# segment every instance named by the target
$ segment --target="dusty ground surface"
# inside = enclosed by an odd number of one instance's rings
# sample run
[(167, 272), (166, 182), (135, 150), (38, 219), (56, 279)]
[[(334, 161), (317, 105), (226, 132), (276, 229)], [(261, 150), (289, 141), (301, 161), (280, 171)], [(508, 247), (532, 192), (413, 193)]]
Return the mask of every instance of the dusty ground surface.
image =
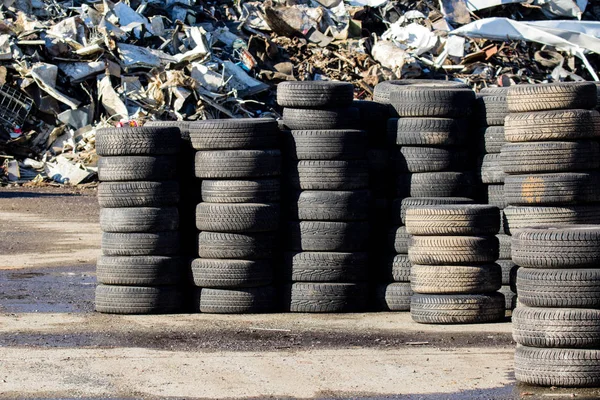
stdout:
[(97, 225), (98, 209), (93, 190), (77, 191), (61, 189), (20, 189), (0, 188), (0, 360), (0, 398), (241, 398), (480, 399), (514, 399), (600, 398), (600, 391), (532, 387), (516, 384), (512, 371), (513, 346), (510, 323), (461, 326), (431, 326), (412, 323), (407, 313), (384, 313), (333, 315), (288, 314), (227, 316), (188, 314), (161, 316), (113, 316), (93, 313), (94, 261), (99, 253), (100, 232)]

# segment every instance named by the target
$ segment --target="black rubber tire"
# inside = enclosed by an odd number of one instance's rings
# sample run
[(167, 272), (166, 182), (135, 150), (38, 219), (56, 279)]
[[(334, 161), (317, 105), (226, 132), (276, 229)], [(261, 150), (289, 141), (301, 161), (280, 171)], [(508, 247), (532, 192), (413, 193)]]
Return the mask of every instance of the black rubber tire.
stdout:
[(520, 306), (512, 314), (513, 332), (513, 339), (519, 344), (527, 346), (542, 348), (600, 348), (600, 310), (590, 309), (550, 308), (526, 307)]
[(100, 157), (98, 164), (98, 177), (101, 182), (118, 181), (167, 181), (176, 179), (177, 169), (177, 164), (176, 157), (172, 156), (116, 156), (112, 157)]
[(490, 126), (485, 129), (484, 133), (484, 137), (485, 153), (489, 153), (491, 154), (496, 153), (500, 153), (502, 146), (506, 143), (505, 132), (505, 128), (502, 126)]
[(374, 89), (373, 96), (373, 101), (385, 104), (390, 104), (390, 92), (397, 90), (402, 90), (410, 86), (419, 88), (421, 87), (428, 88), (426, 87), (443, 88), (469, 88), (469, 85), (456, 81), (451, 81), (427, 79), (404, 79), (402, 80), (390, 80), (382, 82), (376, 85)]
[(520, 267), (511, 260), (510, 259), (504, 260), (501, 259), (496, 261), (497, 264), (500, 265), (502, 272), (502, 285), (511, 285), (511, 277), (516, 277), (516, 272)]
[(233, 119), (216, 119), (191, 122), (189, 126), (190, 137), (193, 148), (197, 150), (219, 150), (230, 149), (234, 150), (267, 149), (279, 148), (278, 137), (278, 128), (277, 123), (274, 119), (268, 118), (235, 118)]
[(481, 176), (481, 182), (485, 184), (500, 184), (504, 182), (507, 174), (503, 171), (501, 163), (501, 154), (486, 154), (483, 158), (481, 164), (480, 170)]
[(427, 173), (399, 174), (397, 179), (396, 194), (399, 197), (470, 197), (473, 192), (473, 181), (472, 177), (469, 173), (459, 172), (430, 172)]
[(507, 203), (514, 205), (570, 205), (596, 202), (600, 201), (600, 175), (596, 172), (566, 172), (564, 173), (520, 175), (510, 175), (506, 177), (504, 190)]
[(283, 277), (286, 281), (295, 282), (359, 282), (367, 280), (369, 267), (368, 260), (368, 253), (363, 253), (357, 252), (351, 253), (329, 252), (288, 252), (284, 254)]
[(198, 203), (196, 210), (196, 226), (198, 230), (203, 231), (237, 233), (246, 233), (275, 231), (279, 228), (280, 208), (279, 204), (273, 203), (242, 203), (236, 204), (214, 203)]
[(415, 294), (411, 300), (411, 316), (414, 321), (419, 323), (434, 324), (460, 324), (481, 323), (498, 322), (504, 319), (505, 313), (505, 300), (503, 295), (499, 293), (491, 293), (489, 294), (437, 295), (429, 295)]
[(275, 254), (278, 236), (276, 232), (257, 233), (233, 233), (211, 232), (205, 231), (198, 234), (198, 254), (200, 258), (215, 259), (239, 259), (248, 260), (271, 259)]
[(600, 268), (582, 269), (564, 269), (518, 268), (516, 286), (520, 302), (526, 306), (535, 307), (585, 308), (600, 308)]
[(179, 201), (179, 186), (176, 181), (154, 182), (143, 181), (139, 182), (103, 182), (98, 185), (98, 202), (101, 208), (137, 207), (161, 207), (177, 205)]
[(368, 166), (367, 162), (362, 160), (329, 160), (321, 161), (309, 160), (300, 161), (295, 165), (291, 165), (288, 175), (288, 180), (294, 189), (309, 190), (323, 190), (340, 191), (364, 189), (368, 188), (369, 179)]
[(125, 127), (121, 128), (106, 128), (97, 130), (96, 135), (96, 153), (101, 156), (151, 155), (174, 155), (179, 152), (181, 135), (178, 128), (154, 127)]
[(197, 151), (195, 158), (195, 173), (196, 177), (206, 179), (240, 179), (261, 178), (279, 176), (281, 169), (281, 154), (280, 150), (219, 150), (215, 151)]
[(600, 226), (575, 225), (548, 229), (523, 229), (514, 234), (512, 241), (512, 258), (519, 266), (530, 268), (597, 268), (600, 263)]
[(384, 266), (385, 268), (384, 272), (383, 277), (386, 281), (401, 282), (410, 282), (411, 264), (409, 258), (407, 254), (398, 254), (390, 259)]
[(406, 230), (405, 226), (394, 227), (390, 232), (391, 242), (392, 246), (388, 246), (388, 248), (393, 248), (397, 254), (408, 254), (409, 241), (410, 235)]
[(598, 366), (600, 362), (600, 349), (575, 349), (541, 348), (529, 347), (518, 345), (515, 354), (515, 376), (518, 381), (534, 385), (568, 387), (600, 387), (600, 370)]
[(280, 179), (260, 179), (256, 180), (202, 180), (201, 193), (202, 201), (213, 203), (271, 203), (280, 201), (280, 192), (281, 190)]
[(479, 121), (480, 121), (482, 125), (493, 126), (500, 126), (504, 125), (504, 120), (508, 112), (506, 92), (502, 94), (497, 93), (491, 94), (491, 93), (478, 96), (475, 102), (475, 112)]
[(390, 102), (398, 117), (442, 117), (459, 118), (468, 116), (472, 109), (472, 105), (475, 100), (475, 94), (471, 89), (455, 88), (423, 88), (407, 88), (403, 90), (395, 90), (390, 93)]
[(99, 256), (96, 265), (96, 276), (98, 283), (108, 285), (156, 286), (157, 285), (173, 285), (177, 284), (182, 280), (183, 272), (183, 264), (182, 259), (178, 257), (156, 256), (121, 257)]
[(130, 208), (104, 208), (100, 210), (100, 226), (103, 232), (118, 233), (151, 232), (173, 231), (178, 229), (179, 223), (179, 215), (177, 207), (165, 207), (161, 208), (153, 207), (132, 207)]
[(597, 139), (600, 135), (600, 113), (593, 110), (588, 110), (568, 109), (566, 110), (554, 110), (535, 112), (509, 114), (505, 123), (505, 137), (508, 142), (526, 142), (556, 140), (564, 140)]
[(423, 117), (421, 118), (391, 118), (388, 122), (388, 135), (390, 138), (390, 142), (402, 146), (453, 146), (462, 144), (465, 140), (468, 134), (468, 125), (466, 119), (444, 118), (431, 118)]
[(307, 108), (343, 107), (352, 104), (354, 92), (354, 88), (351, 83), (331, 81), (290, 81), (279, 83), (277, 87), (277, 101), (278, 105), (284, 107)]
[(486, 235), (495, 235), (499, 230), (500, 220), (499, 209), (494, 206), (475, 204), (454, 204), (450, 205), (411, 206), (407, 211), (405, 218), (406, 229), (409, 234), (416, 235), (465, 235), (469, 236)]
[(284, 302), (287, 311), (293, 312), (314, 313), (330, 313), (353, 312), (360, 312), (365, 310), (368, 296), (366, 285), (353, 283), (327, 283), (300, 282), (290, 285), (285, 289)]
[(600, 165), (600, 146), (598, 142), (592, 141), (554, 141), (552, 142), (510, 143), (503, 146), (500, 163), (503, 171), (507, 174), (524, 174), (579, 171), (599, 169)]
[(178, 311), (181, 307), (182, 297), (179, 287), (175, 286), (155, 286), (151, 287), (137, 286), (125, 286), (97, 285), (95, 293), (95, 310), (102, 313), (121, 314), (157, 314), (172, 313)]
[(303, 221), (299, 222), (289, 222), (287, 232), (289, 245), (288, 249), (296, 251), (319, 251), (350, 252), (365, 250), (369, 235), (369, 225), (365, 222), (341, 222), (319, 221)]
[(336, 130), (302, 130), (282, 131), (283, 147), (284, 152), (289, 158), (300, 160), (341, 160), (362, 159), (366, 158), (366, 152), (368, 148), (368, 139), (366, 131), (347, 129), (340, 129)]
[(189, 133), (189, 129), (190, 121), (148, 121), (143, 124), (144, 127), (175, 128), (179, 129), (182, 141), (189, 143), (190, 139)]
[(511, 287), (507, 285), (503, 285), (499, 291), (498, 292), (505, 296), (505, 307), (507, 311), (507, 316), (511, 316), (513, 315), (513, 311), (517, 306), (517, 294), (512, 291)]
[(307, 191), (298, 192), (289, 202), (289, 208), (290, 218), (294, 220), (331, 221), (355, 221), (366, 220), (369, 215), (370, 194), (368, 190), (354, 191)]
[(491, 184), (487, 186), (487, 204), (489, 204), (497, 207), (500, 209), (505, 209), (508, 205), (504, 196), (504, 184)]
[(191, 270), (193, 284), (199, 287), (224, 288), (232, 288), (255, 287), (267, 285), (273, 281), (273, 268), (270, 260), (245, 260), (223, 259), (211, 259), (197, 258), (192, 261)]
[(495, 236), (498, 238), (499, 242), (499, 259), (502, 260), (510, 260), (511, 258), (511, 236), (504, 234), (499, 234)]
[(274, 288), (270, 286), (264, 286), (263, 287), (230, 289), (226, 289), (204, 288), (196, 290), (194, 305), (196, 310), (203, 313), (226, 314), (249, 314), (268, 313), (275, 310), (276, 292)]
[(402, 146), (399, 150), (392, 158), (396, 171), (402, 173), (410, 172), (415, 173), (445, 171), (449, 170), (458, 171), (464, 169), (464, 163), (466, 152), (450, 148), (428, 147), (422, 147)]
[(359, 116), (358, 109), (351, 107), (344, 108), (314, 109), (288, 108), (284, 108), (282, 116), (284, 125), (291, 130), (315, 130), (346, 129), (354, 129), (358, 124)]
[(535, 111), (567, 109), (594, 109), (597, 101), (597, 89), (593, 82), (559, 82), (555, 83), (510, 86), (507, 95), (508, 110), (512, 113)]
[(434, 266), (413, 264), (411, 270), (410, 280), (413, 291), (420, 294), (480, 294), (498, 291), (502, 285), (502, 272), (501, 267), (497, 264), (459, 265), (446, 266), (440, 265)]
[(101, 245), (102, 254), (106, 256), (124, 256), (177, 255), (180, 249), (179, 240), (179, 232), (175, 231), (166, 231), (168, 232), (145, 233), (103, 233)]
[(412, 264), (435, 265), (458, 265), (476, 263), (493, 263), (498, 259), (499, 249), (498, 239), (494, 236), (412, 236), (410, 241), (409, 250), (409, 259)]
[(402, 224), (406, 224), (406, 214), (408, 209), (414, 206), (431, 206), (435, 205), (456, 204), (472, 204), (473, 200), (469, 198), (463, 197), (405, 197), (401, 202), (401, 209), (400, 211)]
[(506, 218), (505, 230), (507, 234), (514, 234), (517, 230), (525, 228), (537, 227), (558, 226), (572, 224), (600, 224), (600, 207), (594, 203), (589, 205), (540, 206), (510, 206), (503, 210)]
[(414, 293), (411, 288), (410, 283), (388, 283), (376, 285), (374, 298), (376, 302), (377, 310), (386, 311), (410, 311), (411, 298)]

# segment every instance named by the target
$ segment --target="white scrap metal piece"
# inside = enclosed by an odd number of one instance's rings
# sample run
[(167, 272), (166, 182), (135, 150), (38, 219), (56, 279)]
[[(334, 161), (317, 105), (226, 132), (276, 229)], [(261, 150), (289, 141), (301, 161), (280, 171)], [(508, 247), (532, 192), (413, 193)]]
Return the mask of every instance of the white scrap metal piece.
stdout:
[(73, 109), (77, 108), (81, 102), (65, 95), (55, 88), (56, 80), (58, 72), (58, 67), (55, 65), (44, 63), (37, 63), (30, 69), (30, 74), (38, 86), (44, 91), (57, 100), (67, 105)]
[(100, 61), (93, 62), (74, 62), (72, 63), (62, 62), (58, 64), (58, 68), (70, 78), (72, 83), (75, 83), (83, 80), (90, 76), (98, 74), (104, 72), (106, 67), (104, 62)]
[(531, 1), (527, 0), (466, 0), (467, 9), (471, 11), (476, 11), (503, 5), (518, 3), (525, 3), (533, 5), (540, 6), (546, 16), (551, 17), (570, 17), (580, 19), (588, 4), (588, 0), (535, 0)]
[(126, 4), (124, 2), (120, 2), (115, 4), (112, 11), (118, 18), (121, 29), (128, 32), (133, 31), (137, 38), (141, 38), (141, 26), (144, 26), (147, 32), (154, 36), (154, 31), (152, 25), (148, 19), (138, 13)]
[(98, 90), (100, 101), (109, 114), (119, 120), (128, 118), (129, 112), (128, 114), (127, 108), (114, 89), (109, 76), (105, 75), (98, 78)]
[(77, 185), (90, 176), (91, 172), (86, 169), (81, 163), (74, 164), (65, 157), (60, 155), (56, 158), (56, 162), (46, 162), (44, 169), (49, 178), (59, 183), (64, 184)]

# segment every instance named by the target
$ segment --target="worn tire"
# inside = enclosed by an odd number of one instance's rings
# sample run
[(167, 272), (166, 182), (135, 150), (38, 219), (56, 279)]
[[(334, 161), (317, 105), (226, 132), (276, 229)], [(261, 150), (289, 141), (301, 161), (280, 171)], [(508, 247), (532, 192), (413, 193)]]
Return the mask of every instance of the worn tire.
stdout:
[(277, 150), (218, 150), (216, 151), (197, 151), (195, 158), (195, 173), (196, 177), (204, 179), (219, 179), (223, 178), (228, 179), (240, 179), (261, 178), (279, 176), (281, 169), (281, 152)]
[(255, 287), (267, 285), (271, 283), (273, 279), (273, 270), (271, 260), (255, 260), (209, 259), (199, 258), (192, 261), (191, 270), (194, 285), (201, 287), (224, 288), (232, 288)]
[(407, 210), (414, 206), (431, 206), (435, 205), (458, 204), (472, 204), (473, 200), (469, 198), (463, 197), (405, 197), (401, 202), (401, 207), (400, 211), (401, 219), (402, 223), (406, 224), (406, 216)]
[(280, 209), (279, 204), (271, 203), (242, 203), (236, 204), (214, 203), (198, 203), (196, 210), (196, 226), (198, 230), (203, 231), (237, 233), (244, 233), (276, 231), (279, 227)]
[(368, 148), (367, 131), (347, 129), (340, 129), (338, 130), (304, 130), (282, 131), (284, 153), (293, 159), (302, 160), (341, 160), (362, 159), (366, 158), (366, 152)]
[(505, 300), (503, 295), (499, 293), (492, 293), (484, 295), (482, 294), (444, 295), (429, 295), (415, 294), (411, 300), (411, 316), (414, 321), (419, 323), (436, 324), (459, 324), (478, 323), (497, 322), (502, 320), (505, 315)]
[(504, 194), (504, 184), (491, 184), (487, 186), (487, 204), (489, 204), (497, 207), (501, 209), (507, 208), (508, 204), (505, 199)]
[(173, 285), (177, 284), (181, 281), (183, 273), (183, 260), (177, 257), (155, 256), (119, 257), (101, 256), (97, 259), (96, 270), (97, 283), (109, 285), (129, 285), (142, 286)]
[(190, 139), (189, 133), (189, 129), (190, 121), (146, 121), (143, 126), (146, 127), (171, 128), (175, 128), (179, 129), (182, 141), (189, 143)]
[(475, 102), (475, 110), (478, 119), (483, 125), (492, 126), (500, 126), (504, 125), (504, 120), (508, 113), (508, 109), (506, 93), (507, 89), (502, 93), (489, 93), (478, 96)]
[(284, 253), (283, 276), (284, 279), (291, 282), (358, 282), (367, 280), (368, 272), (368, 254), (357, 252), (351, 253), (329, 252), (288, 252)]
[(411, 287), (410, 283), (391, 283), (387, 284), (379, 284), (375, 289), (375, 294), (374, 296), (377, 309), (383, 311), (410, 311), (411, 298), (414, 293)]
[(520, 229), (538, 227), (557, 226), (573, 224), (600, 224), (600, 208), (594, 203), (589, 205), (540, 206), (510, 206), (503, 210), (506, 218), (505, 231), (509, 234), (513, 234)]
[(520, 175), (510, 175), (506, 177), (504, 190), (507, 203), (514, 205), (570, 205), (596, 202), (600, 201), (600, 175), (595, 172), (567, 172), (563, 173)]
[(250, 260), (269, 259), (273, 257), (275, 253), (277, 244), (277, 235), (275, 232), (257, 233), (233, 233), (211, 232), (204, 231), (199, 233), (198, 240), (198, 254), (200, 258), (215, 259), (237, 259)]
[(190, 137), (193, 148), (197, 150), (217, 150), (232, 149), (230, 150), (271, 149), (278, 148), (278, 128), (277, 123), (274, 119), (268, 118), (236, 118), (232, 119), (216, 119), (191, 122), (189, 126)]
[(313, 313), (356, 312), (365, 311), (368, 296), (366, 285), (353, 283), (327, 283), (299, 282), (293, 284), (286, 288), (285, 301), (286, 311), (295, 312)]
[(504, 234), (499, 234), (495, 236), (498, 238), (499, 242), (499, 259), (502, 260), (510, 260), (511, 258), (511, 236)]
[(500, 153), (502, 146), (506, 143), (505, 132), (505, 128), (502, 126), (490, 126), (485, 129), (484, 134), (484, 140), (485, 152), (491, 154), (496, 153)]
[(380, 103), (386, 104), (390, 104), (390, 92), (397, 90), (402, 90), (408, 87), (425, 88), (469, 88), (469, 86), (461, 82), (429, 79), (404, 79), (400, 80), (390, 80), (379, 83), (375, 86), (373, 94), (373, 100)]
[(101, 156), (151, 155), (174, 155), (179, 152), (180, 142), (180, 132), (178, 128), (154, 127), (124, 127), (122, 128), (111, 128), (99, 129), (96, 133), (96, 153)]
[(97, 285), (95, 295), (95, 310), (102, 313), (123, 314), (139, 314), (172, 313), (178, 311), (181, 306), (182, 297), (179, 287), (175, 286), (155, 286), (151, 287), (135, 286), (125, 286)]
[(411, 263), (407, 254), (399, 254), (392, 257), (384, 266), (385, 270), (384, 271), (383, 277), (386, 281), (399, 282), (410, 282)]
[(470, 197), (473, 192), (473, 181), (472, 177), (469, 173), (459, 172), (430, 172), (426, 173), (398, 174), (396, 190), (397, 197)]
[(103, 233), (101, 245), (102, 254), (106, 256), (124, 256), (177, 255), (179, 251), (179, 232), (175, 231), (166, 231), (168, 232), (144, 233)]
[(578, 110), (568, 109), (566, 110), (554, 110), (534, 112), (510, 114), (506, 119), (505, 126), (505, 137), (508, 142), (525, 142), (559, 140), (597, 139), (600, 135), (600, 113), (593, 110)]
[(393, 228), (390, 232), (391, 242), (392, 246), (388, 246), (388, 248), (393, 248), (397, 254), (408, 254), (409, 241), (410, 235), (406, 230), (406, 226), (400, 226)]
[(293, 188), (304, 190), (324, 190), (339, 191), (364, 189), (368, 188), (369, 177), (367, 161), (361, 160), (324, 160), (326, 161), (305, 160), (291, 166), (288, 176), (288, 180)]
[(137, 207), (161, 207), (177, 205), (179, 201), (179, 186), (176, 181), (156, 182), (140, 182), (103, 182), (98, 185), (98, 202), (101, 208)]
[(501, 161), (501, 154), (486, 154), (483, 158), (481, 164), (480, 170), (481, 176), (481, 182), (485, 184), (500, 184), (504, 182), (507, 174), (503, 171)]
[(212, 203), (271, 203), (280, 201), (280, 179), (259, 179), (257, 180), (202, 180), (201, 192), (202, 201)]
[(512, 86), (508, 89), (507, 96), (508, 110), (512, 113), (535, 111), (567, 109), (591, 109), (595, 108), (597, 99), (597, 89), (593, 82), (560, 82), (556, 83)]
[(410, 172), (412, 173), (429, 172), (446, 171), (448, 170), (459, 171), (463, 169), (466, 152), (453, 149), (434, 147), (420, 147), (402, 146), (393, 158), (396, 171), (402, 173)]
[(479, 294), (498, 291), (502, 285), (502, 272), (501, 267), (497, 264), (461, 265), (446, 266), (440, 265), (434, 266), (413, 264), (411, 270), (410, 280), (413, 291), (422, 294)]
[(392, 118), (388, 120), (388, 135), (390, 138), (390, 142), (402, 146), (453, 146), (462, 144), (468, 135), (468, 126), (466, 119), (444, 118), (432, 118), (423, 117), (419, 118)]
[(595, 387), (600, 386), (600, 370), (598, 366), (600, 362), (600, 350), (545, 348), (529, 347), (518, 345), (515, 354), (515, 377), (518, 381), (535, 385), (567, 387)]
[(228, 314), (249, 314), (266, 313), (274, 311), (275, 307), (276, 293), (273, 287), (269, 286), (264, 287), (229, 289), (204, 288), (196, 290), (194, 303), (195, 309), (203, 313)]
[(475, 97), (475, 93), (470, 89), (456, 88), (408, 88), (404, 90), (395, 90), (390, 93), (390, 102), (398, 117), (443, 117), (458, 118), (465, 117), (470, 114)]
[(359, 115), (357, 109), (352, 107), (344, 108), (312, 109), (290, 108), (284, 108), (282, 116), (284, 125), (291, 130), (318, 130), (341, 129), (354, 129), (358, 124)]
[(161, 208), (155, 207), (132, 207), (130, 208), (104, 208), (100, 210), (100, 226), (103, 232), (118, 233), (149, 232), (157, 232), (177, 230), (179, 225), (179, 215), (177, 207), (165, 207)]
[(510, 285), (513, 278), (511, 278), (516, 276), (516, 272), (520, 267), (511, 260), (509, 259), (507, 260), (497, 260), (496, 263), (501, 266), (502, 274), (502, 285)]
[(416, 235), (495, 235), (499, 230), (500, 221), (499, 210), (496, 206), (471, 204), (463, 205), (451, 204), (453, 205), (444, 205), (414, 206), (407, 210), (405, 218), (406, 229), (409, 234)]
[(277, 104), (282, 107), (307, 108), (316, 108), (339, 107), (347, 106), (353, 103), (354, 88), (351, 83), (330, 81), (291, 81), (279, 83), (277, 87)]
[(367, 243), (369, 235), (369, 225), (365, 222), (341, 222), (319, 221), (302, 221), (300, 222), (289, 222), (287, 232), (289, 245), (288, 249), (296, 251), (318, 251), (351, 252), (363, 250)]
[(410, 242), (408, 254), (411, 264), (436, 265), (456, 265), (476, 263), (493, 263), (498, 259), (499, 249), (498, 239), (494, 236), (412, 236)]
[(176, 179), (177, 165), (176, 157), (172, 156), (113, 156), (111, 157), (100, 157), (98, 164), (98, 177), (101, 182), (128, 181), (167, 181)]
[(600, 308), (600, 268), (586, 269), (564, 269), (518, 268), (516, 286), (520, 302), (526, 306), (535, 307), (585, 308)]
[(551, 142), (508, 143), (502, 147), (500, 163), (505, 174), (525, 174), (581, 171), (598, 169), (600, 165), (600, 145), (593, 141), (555, 141)]
[(295, 220), (316, 221), (353, 221), (366, 220), (369, 215), (370, 194), (368, 190), (354, 191), (311, 191), (308, 190), (297, 193), (289, 202), (290, 218)]
[(517, 306), (517, 294), (513, 292), (510, 286), (508, 285), (503, 285), (499, 291), (498, 292), (502, 294), (505, 298), (505, 307), (507, 312), (510, 312), (510, 316), (512, 316), (513, 309), (514, 310)]

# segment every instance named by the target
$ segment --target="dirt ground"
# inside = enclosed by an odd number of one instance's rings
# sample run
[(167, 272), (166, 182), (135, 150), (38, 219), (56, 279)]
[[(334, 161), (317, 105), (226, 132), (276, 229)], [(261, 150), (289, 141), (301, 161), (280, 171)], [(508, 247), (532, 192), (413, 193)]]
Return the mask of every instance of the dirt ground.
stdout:
[(509, 321), (495, 324), (456, 326), (420, 325), (412, 322), (408, 313), (379, 313), (323, 315), (291, 314), (252, 315), (216, 315), (184, 314), (161, 316), (118, 316), (93, 313), (93, 296), (95, 283), (94, 262), (99, 253), (100, 231), (97, 222), (99, 213), (94, 190), (0, 188), (0, 398), (186, 398), (250, 398), (463, 399), (558, 399), (562, 398), (599, 399), (600, 391), (533, 387), (516, 384), (512, 370), (513, 344)]

